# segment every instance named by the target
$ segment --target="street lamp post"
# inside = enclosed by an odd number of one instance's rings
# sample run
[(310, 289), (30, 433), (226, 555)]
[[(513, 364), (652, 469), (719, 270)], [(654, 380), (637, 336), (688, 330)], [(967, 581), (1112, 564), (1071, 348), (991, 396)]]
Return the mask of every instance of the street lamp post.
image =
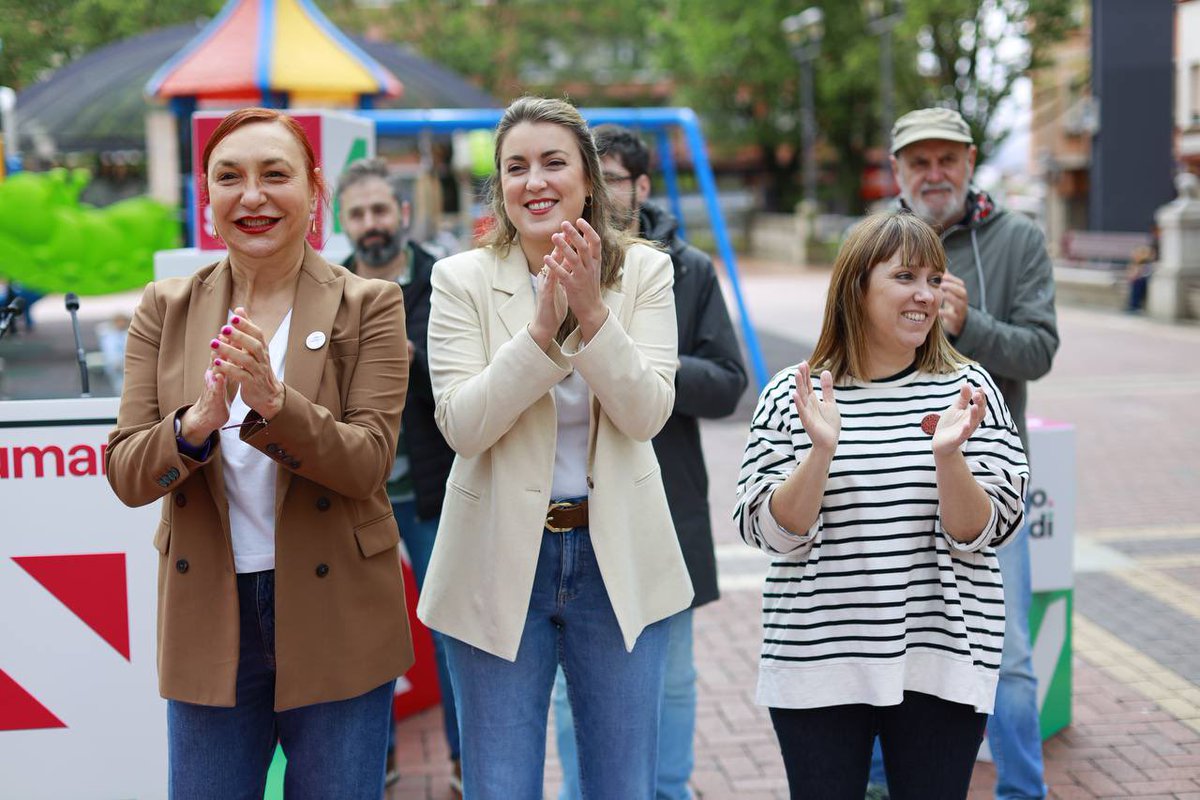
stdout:
[(884, 185), (890, 189), (893, 184), (890, 161), (887, 156), (894, 116), (894, 88), (892, 38), (892, 31), (903, 15), (903, 0), (865, 0), (869, 32), (880, 36), (881, 86), (881, 117), (883, 157), (882, 162)]
[(815, 211), (817, 199), (817, 173), (815, 151), (817, 132), (813, 78), (813, 63), (818, 56), (823, 35), (823, 11), (817, 7), (810, 7), (796, 14), (784, 18), (780, 24), (793, 56), (800, 67), (801, 111), (801, 123), (803, 139), (804, 185), (804, 200), (811, 211)]

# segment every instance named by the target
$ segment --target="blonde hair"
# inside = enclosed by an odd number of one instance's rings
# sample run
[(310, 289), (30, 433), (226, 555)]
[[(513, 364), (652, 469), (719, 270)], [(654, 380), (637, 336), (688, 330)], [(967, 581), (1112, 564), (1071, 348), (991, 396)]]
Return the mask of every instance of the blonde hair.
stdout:
[[(936, 232), (913, 213), (902, 210), (873, 214), (854, 226), (842, 246), (834, 263), (820, 335), (810, 361), (815, 372), (829, 370), (836, 381), (848, 377), (863, 380), (872, 378), (867, 372), (867, 321), (865, 311), (865, 301), (871, 269), (900, 252), (903, 263), (931, 267), (940, 274), (946, 272), (946, 253)], [(924, 342), (917, 348), (915, 365), (919, 371), (937, 374), (951, 373), (970, 361), (956, 351), (945, 336), (940, 319), (936, 317), (934, 323)]]
[[(509, 105), (495, 131), (494, 170), (488, 186), (489, 205), (496, 224), (483, 240), (484, 245), (507, 251), (518, 240), (518, 231), (505, 211), (501, 184), (501, 154), (505, 137), (516, 126), (522, 123), (536, 124), (547, 123), (561, 126), (572, 134), (580, 151), (589, 197), (581, 215), (596, 232), (601, 239), (601, 285), (607, 289), (618, 284), (626, 251), (630, 244), (643, 241), (629, 235), (614, 224), (614, 208), (602, 175), (600, 160), (592, 134), (585, 120), (574, 106), (563, 100), (524, 95)], [(578, 324), (573, 313), (569, 311), (556, 337), (560, 343)]]

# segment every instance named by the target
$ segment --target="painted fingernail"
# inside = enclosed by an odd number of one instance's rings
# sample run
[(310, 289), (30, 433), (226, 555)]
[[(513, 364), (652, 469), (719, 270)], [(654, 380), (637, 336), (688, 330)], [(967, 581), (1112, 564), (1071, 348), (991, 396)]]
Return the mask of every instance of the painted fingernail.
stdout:
[(216, 358), (213, 362), (215, 366), (219, 366), (222, 364), (222, 360), (220, 358)]
[(231, 320), (232, 324), (235, 325), (239, 325), (241, 320), (239, 316), (233, 316)]
[(920, 423), (922, 431), (926, 434), (932, 436), (935, 432), (940, 419), (940, 414), (932, 413), (925, 416)]
[(210, 343), (210, 347), (213, 349), (218, 349), (220, 345), (220, 343), (217, 339), (213, 339)]
[(229, 326), (224, 326), (221, 330), (222, 333), (227, 336), (232, 334), (233, 328)]

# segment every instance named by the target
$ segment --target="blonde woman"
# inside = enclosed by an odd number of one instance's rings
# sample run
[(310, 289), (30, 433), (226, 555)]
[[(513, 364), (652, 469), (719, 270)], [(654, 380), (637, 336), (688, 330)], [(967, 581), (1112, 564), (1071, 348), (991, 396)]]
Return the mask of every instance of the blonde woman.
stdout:
[(488, 244), (435, 265), (429, 333), (429, 360), (439, 426), (455, 453), (437, 539), (418, 610), (423, 622), (447, 636), (447, 658), (459, 713), (464, 791), (468, 798), (541, 798), (550, 689), (561, 663), (578, 727), (581, 783), (587, 796), (649, 799), (654, 790), (658, 719), (667, 641), (666, 618), (690, 606), (693, 591), (675, 534), (651, 441), (673, 410), (677, 338), (669, 256), (615, 229), (611, 206), (592, 135), (577, 110), (563, 101), (526, 97), (511, 104), (497, 128), (492, 211), (498, 223)]

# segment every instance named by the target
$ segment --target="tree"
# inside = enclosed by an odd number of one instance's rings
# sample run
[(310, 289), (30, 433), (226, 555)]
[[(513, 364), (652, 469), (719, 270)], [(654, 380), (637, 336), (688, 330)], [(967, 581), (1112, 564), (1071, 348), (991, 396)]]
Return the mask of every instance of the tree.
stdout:
[(663, 0), (607, 0), (601, 3), (553, 4), (538, 0), (410, 0), (379, 8), (365, 8), (353, 0), (336, 0), (328, 10), (331, 19), (350, 30), (364, 30), (389, 40), (405, 42), (423, 55), (475, 81), (505, 102), (527, 91), (558, 95), (569, 89), (575, 102), (603, 96), (603, 87), (643, 72), (650, 60), (650, 49), (644, 46), (648, 20)]
[[(765, 202), (771, 210), (790, 210), (799, 196), (801, 151), (799, 69), (789, 50), (780, 27), (782, 19), (813, 3), (790, 0), (764, 0), (748, 4), (741, 0), (676, 0), (663, 20), (662, 63), (671, 67), (680, 101), (693, 107), (704, 118), (706, 134), (721, 148), (754, 147), (766, 171)], [(817, 122), (826, 164), (833, 178), (821, 193), (845, 211), (861, 209), (858, 190), (869, 147), (879, 144), (879, 58), (877, 41), (866, 32), (866, 22), (859, 2), (823, 2), (825, 35), (814, 70)], [(907, 96), (915, 96), (915, 70), (897, 69), (897, 85)], [(916, 50), (897, 39), (897, 53), (907, 53), (914, 64)]]
[[(789, 210), (799, 194), (798, 68), (789, 54), (780, 29), (781, 19), (813, 4), (824, 9), (825, 34), (815, 72), (817, 122), (826, 155), (824, 170), (831, 178), (822, 188), (823, 199), (844, 211), (862, 210), (858, 191), (870, 147), (886, 146), (881, 129), (879, 40), (868, 32), (862, 4), (853, 0), (759, 0), (674, 0), (661, 18), (663, 45), (659, 51), (676, 78), (680, 99), (703, 115), (709, 135), (723, 147), (752, 146), (759, 152), (768, 177), (765, 194), (768, 209)], [(893, 34), (896, 112), (926, 105), (949, 105), (960, 110), (971, 124), (984, 157), (1004, 134), (990, 127), (997, 107), (1011, 94), (1014, 81), (1041, 59), (1047, 45), (1060, 39), (1072, 25), (1069, 0), (907, 0), (904, 19)]]
[(213, 15), (222, 5), (221, 0), (172, 0), (166, 3), (155, 0), (0, 0), (0, 84), (19, 89), (39, 80), (45, 73), (102, 45), (161, 27)]
[(1010, 131), (996, 129), (993, 124), (998, 108), (1011, 93), (1015, 82), (1029, 71), (1046, 64), (1047, 49), (1079, 24), (1073, 13), (1078, 0), (955, 0), (908, 0), (907, 16), (897, 32), (917, 40), (921, 47), (919, 66), (928, 83), (924, 96), (927, 104), (944, 105), (958, 110), (968, 122), (983, 158), (993, 152)]

